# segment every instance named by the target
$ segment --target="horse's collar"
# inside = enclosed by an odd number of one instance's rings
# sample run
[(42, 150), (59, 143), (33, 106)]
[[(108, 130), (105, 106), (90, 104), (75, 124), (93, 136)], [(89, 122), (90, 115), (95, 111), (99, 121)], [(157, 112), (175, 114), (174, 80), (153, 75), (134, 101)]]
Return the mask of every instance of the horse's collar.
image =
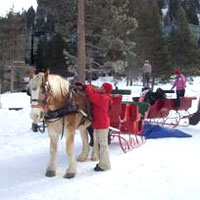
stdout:
[(75, 114), (79, 113), (79, 111), (76, 106), (71, 104), (72, 105), (69, 105), (65, 107), (63, 107), (54, 111), (48, 111), (45, 116), (45, 120), (53, 119), (58, 118), (60, 118), (71, 114)]

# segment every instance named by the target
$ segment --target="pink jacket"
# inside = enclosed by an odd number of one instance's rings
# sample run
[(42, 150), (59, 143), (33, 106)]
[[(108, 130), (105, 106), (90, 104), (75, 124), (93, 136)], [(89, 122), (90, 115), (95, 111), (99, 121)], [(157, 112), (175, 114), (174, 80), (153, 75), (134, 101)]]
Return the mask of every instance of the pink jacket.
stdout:
[(186, 80), (184, 75), (182, 74), (181, 74), (177, 76), (172, 88), (172, 90), (175, 86), (176, 88), (176, 90), (181, 90), (185, 89), (186, 85)]

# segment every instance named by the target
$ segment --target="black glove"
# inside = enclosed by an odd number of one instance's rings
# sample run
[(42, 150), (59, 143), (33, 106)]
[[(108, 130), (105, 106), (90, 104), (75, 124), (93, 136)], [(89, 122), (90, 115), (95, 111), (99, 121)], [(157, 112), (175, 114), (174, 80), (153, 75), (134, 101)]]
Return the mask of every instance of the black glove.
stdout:
[(85, 84), (79, 83), (81, 82), (77, 82), (76, 81), (75, 86), (80, 88), (81, 90), (85, 90), (85, 86), (86, 88)]
[(80, 82), (76, 82), (75, 85), (76, 86), (82, 86), (84, 85)]

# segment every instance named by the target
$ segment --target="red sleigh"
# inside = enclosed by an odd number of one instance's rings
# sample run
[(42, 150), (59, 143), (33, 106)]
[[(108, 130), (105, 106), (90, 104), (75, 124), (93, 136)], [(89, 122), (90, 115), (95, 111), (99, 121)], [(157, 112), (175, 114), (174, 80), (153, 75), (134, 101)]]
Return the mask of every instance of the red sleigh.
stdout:
[(113, 105), (112, 106), (110, 115), (111, 121), (110, 131), (109, 133), (113, 141), (116, 137), (118, 139), (121, 149), (125, 152), (126, 152), (132, 149), (141, 145), (145, 142), (145, 138), (142, 136), (142, 132), (144, 128), (144, 120), (147, 116), (148, 115), (149, 105), (148, 103), (136, 102), (122, 102), (122, 95), (113, 95), (112, 97), (113, 101)]

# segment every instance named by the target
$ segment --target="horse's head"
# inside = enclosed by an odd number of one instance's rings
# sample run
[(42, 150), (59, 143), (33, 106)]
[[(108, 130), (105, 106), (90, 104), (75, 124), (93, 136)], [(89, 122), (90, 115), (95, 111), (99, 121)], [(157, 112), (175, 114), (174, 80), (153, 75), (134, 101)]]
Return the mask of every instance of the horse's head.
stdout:
[(30, 115), (33, 121), (36, 123), (42, 122), (44, 118), (44, 114), (48, 101), (47, 103), (50, 93), (50, 87), (48, 84), (48, 78), (49, 72), (47, 71), (48, 72), (38, 74), (33, 76), (33, 77), (30, 81), (28, 87), (29, 92), (31, 96), (31, 111)]

